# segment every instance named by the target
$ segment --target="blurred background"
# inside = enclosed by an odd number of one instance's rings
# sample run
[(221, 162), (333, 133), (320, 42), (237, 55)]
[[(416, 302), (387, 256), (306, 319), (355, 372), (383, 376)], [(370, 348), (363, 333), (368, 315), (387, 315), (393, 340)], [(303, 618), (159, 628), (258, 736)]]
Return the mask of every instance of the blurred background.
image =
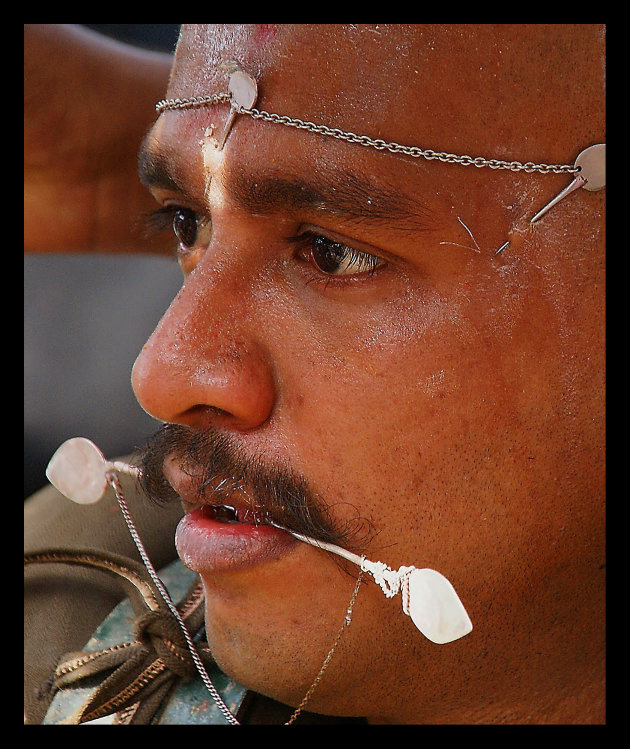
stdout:
[[(45, 469), (50, 457), (64, 440), (74, 436), (84, 436), (91, 439), (110, 457), (128, 454), (154, 432), (158, 423), (146, 414), (136, 402), (130, 383), (131, 368), (139, 351), (181, 285), (181, 272), (176, 262), (168, 258), (142, 255), (71, 255), (29, 254), (24, 256), (24, 492), (25, 498), (46, 484)], [(89, 28), (129, 43), (156, 50), (173, 52), (180, 24), (84, 24)]]

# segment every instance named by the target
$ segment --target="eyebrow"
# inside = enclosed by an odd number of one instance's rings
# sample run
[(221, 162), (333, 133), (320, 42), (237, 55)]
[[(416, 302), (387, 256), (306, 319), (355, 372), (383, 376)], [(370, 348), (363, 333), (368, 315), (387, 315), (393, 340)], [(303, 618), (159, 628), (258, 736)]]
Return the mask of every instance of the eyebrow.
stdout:
[(188, 192), (184, 186), (184, 181), (180, 179), (175, 168), (176, 161), (171, 158), (158, 147), (152, 147), (149, 132), (142, 141), (138, 154), (138, 172), (141, 183), (149, 189), (154, 188), (161, 188), (184, 194)]
[[(229, 173), (229, 193), (240, 207), (255, 215), (268, 215), (285, 211), (323, 212), (353, 221), (363, 221), (401, 231), (423, 231), (432, 228), (433, 220), (432, 212), (422, 203), (385, 182), (382, 174), (378, 181), (345, 169), (325, 168), (309, 172), (308, 178), (296, 175), (285, 176), (267, 172), (255, 174), (245, 170)], [(161, 188), (191, 196), (177, 170), (177, 154), (151, 142), (147, 136), (141, 145), (138, 157), (139, 176), (142, 183), (149, 188)]]

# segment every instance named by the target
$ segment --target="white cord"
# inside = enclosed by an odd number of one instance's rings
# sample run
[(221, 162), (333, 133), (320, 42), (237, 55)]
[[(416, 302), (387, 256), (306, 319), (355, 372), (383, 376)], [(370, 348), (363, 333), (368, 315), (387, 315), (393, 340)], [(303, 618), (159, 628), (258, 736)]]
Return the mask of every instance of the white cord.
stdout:
[(371, 574), (374, 580), (381, 588), (386, 597), (390, 598), (394, 596), (400, 591), (401, 583), (405, 576), (409, 574), (416, 567), (402, 567), (395, 571), (382, 562), (374, 562), (333, 544), (322, 542), (278, 525), (272, 525), (286, 531), (299, 540), (316, 547), (335, 554), (359, 566), (363, 571)]

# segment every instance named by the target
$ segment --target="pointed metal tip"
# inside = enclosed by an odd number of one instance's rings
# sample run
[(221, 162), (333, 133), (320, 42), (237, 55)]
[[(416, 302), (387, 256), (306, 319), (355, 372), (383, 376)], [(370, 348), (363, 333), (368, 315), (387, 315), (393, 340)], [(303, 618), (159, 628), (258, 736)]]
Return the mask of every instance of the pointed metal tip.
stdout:
[(501, 253), (502, 252), (507, 248), (510, 243), (510, 241), (508, 240), (494, 253), (495, 256)]
[(218, 65), (218, 69), (227, 71), (231, 73), (241, 69), (241, 66), (239, 62), (235, 60), (228, 60), (223, 62)]

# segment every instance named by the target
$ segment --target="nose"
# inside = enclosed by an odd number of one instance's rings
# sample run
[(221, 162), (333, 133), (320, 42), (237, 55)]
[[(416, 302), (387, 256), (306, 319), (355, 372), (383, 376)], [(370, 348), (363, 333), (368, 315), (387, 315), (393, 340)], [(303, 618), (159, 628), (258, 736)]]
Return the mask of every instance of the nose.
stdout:
[(274, 380), (270, 358), (260, 336), (260, 326), (251, 309), (251, 297), (240, 281), (230, 282), (228, 270), (214, 272), (205, 268), (202, 261), (186, 279), (181, 289), (136, 360), (132, 374), (132, 385), (140, 405), (151, 415), (160, 421), (196, 427), (220, 426), (243, 431), (257, 428), (269, 418), (274, 406)]

